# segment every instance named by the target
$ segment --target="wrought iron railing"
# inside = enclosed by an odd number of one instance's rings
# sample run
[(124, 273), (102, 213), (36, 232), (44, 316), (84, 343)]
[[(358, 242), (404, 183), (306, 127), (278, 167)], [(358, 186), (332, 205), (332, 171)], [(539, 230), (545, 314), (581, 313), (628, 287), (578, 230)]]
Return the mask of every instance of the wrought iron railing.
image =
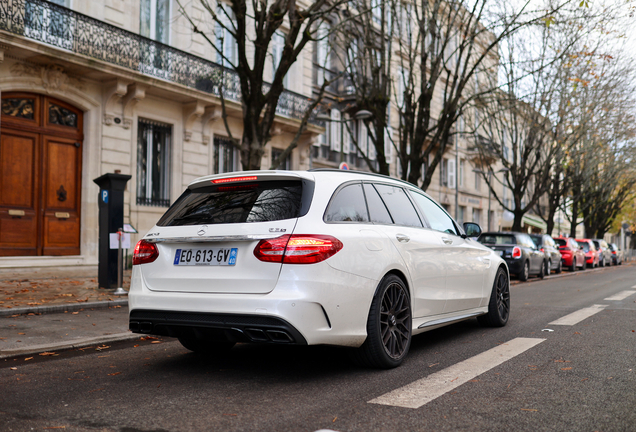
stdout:
[[(236, 72), (218, 64), (111, 25), (61, 6), (41, 0), (0, 0), (0, 29), (8, 32), (51, 45), (79, 54), (113, 64), (151, 76), (199, 90), (220, 97), (222, 92), (224, 99), (240, 102), (241, 93), (239, 79)], [(286, 90), (281, 95), (275, 112), (279, 115), (301, 120), (312, 102), (311, 98)], [(311, 123), (318, 124), (322, 123), (312, 116)]]

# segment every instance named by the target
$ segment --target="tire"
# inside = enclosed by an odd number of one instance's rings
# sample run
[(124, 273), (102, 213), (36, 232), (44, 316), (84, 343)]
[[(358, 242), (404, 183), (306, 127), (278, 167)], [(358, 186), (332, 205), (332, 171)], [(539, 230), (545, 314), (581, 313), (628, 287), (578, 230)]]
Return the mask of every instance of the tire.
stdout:
[(527, 281), (529, 276), (529, 265), (528, 261), (525, 261), (521, 272), (518, 276), (520, 281)]
[(549, 276), (551, 274), (552, 268), (552, 262), (550, 259), (547, 264), (546, 271), (546, 276)]
[(510, 299), (509, 280), (504, 268), (498, 268), (492, 290), (488, 307), (488, 314), (477, 317), (477, 318), (480, 325), (490, 327), (502, 327), (506, 325), (509, 319), (510, 307)]
[(367, 322), (367, 338), (361, 347), (352, 352), (352, 359), (361, 366), (386, 369), (394, 368), (400, 365), (408, 353), (411, 344), (412, 328), (412, 317), (409, 293), (403, 281), (395, 275), (387, 275), (380, 283), (376, 294), (371, 305)]
[(188, 336), (182, 336), (177, 339), (185, 348), (198, 354), (206, 355), (221, 354), (230, 350), (235, 344), (234, 342), (220, 341), (208, 341)]
[(582, 264), (581, 270), (583, 271), (587, 269), (587, 263), (585, 259), (583, 261), (583, 266)]
[(558, 274), (562, 273), (562, 262), (563, 261), (559, 260), (557, 269), (555, 271), (556, 274)]
[(576, 270), (576, 261), (574, 257), (572, 259), (572, 264), (569, 268), (569, 269), (571, 272), (575, 272)]
[(545, 271), (546, 265), (544, 260), (541, 265), (540, 272), (538, 275), (538, 276), (540, 279), (544, 279), (545, 275)]

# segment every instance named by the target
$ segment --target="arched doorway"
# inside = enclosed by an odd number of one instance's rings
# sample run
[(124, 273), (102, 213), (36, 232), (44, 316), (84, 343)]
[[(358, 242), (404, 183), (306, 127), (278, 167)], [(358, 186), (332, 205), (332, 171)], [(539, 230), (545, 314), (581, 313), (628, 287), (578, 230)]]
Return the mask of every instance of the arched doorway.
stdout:
[(0, 136), (0, 256), (80, 255), (80, 226), (81, 156), (83, 140), (82, 112), (69, 104), (46, 96), (28, 93), (2, 93)]

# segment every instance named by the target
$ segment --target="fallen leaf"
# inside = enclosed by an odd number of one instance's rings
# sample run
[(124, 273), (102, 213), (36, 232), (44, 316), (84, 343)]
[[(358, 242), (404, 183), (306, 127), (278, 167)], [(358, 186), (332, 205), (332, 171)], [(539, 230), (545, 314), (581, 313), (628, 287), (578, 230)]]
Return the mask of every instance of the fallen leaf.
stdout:
[(9, 369), (13, 370), (17, 370), (17, 367), (12, 367)]
[(155, 344), (161, 343), (161, 341), (153, 341), (150, 343)]
[(554, 360), (554, 362), (561, 363), (568, 363), (572, 362), (570, 361), (560, 359), (558, 360)]
[(54, 352), (44, 352), (39, 354), (41, 356), (56, 356), (58, 355)]
[(72, 312), (72, 314), (79, 314), (79, 312)]
[(110, 376), (115, 376), (121, 374), (121, 372), (117, 372), (108, 374)]
[(56, 426), (52, 427), (45, 427), (42, 429), (64, 429), (67, 427), (65, 426)]
[(23, 332), (19, 333), (17, 334), (19, 335), (25, 335), (25, 333), (21, 333)]
[(523, 408), (520, 410), (534, 412), (538, 412), (538, 410), (536, 409), (523, 409)]
[(99, 346), (95, 349), (98, 351), (99, 351), (110, 348), (110, 346), (109, 346), (101, 345), (103, 346)]
[(573, 368), (571, 367), (567, 367), (565, 368), (561, 368), (561, 370), (568, 371), (566, 370), (570, 370)]
[(337, 421), (337, 416), (333, 419), (332, 423), (335, 423), (336, 419)]
[(439, 365), (439, 363), (434, 363), (436, 364), (432, 364), (428, 366), (430, 368), (434, 366)]
[(104, 390), (104, 388), (98, 388), (100, 389), (95, 389), (88, 392), (92, 392)]
[(30, 358), (25, 358), (24, 361), (27, 361), (33, 359), (33, 357), (28, 357)]

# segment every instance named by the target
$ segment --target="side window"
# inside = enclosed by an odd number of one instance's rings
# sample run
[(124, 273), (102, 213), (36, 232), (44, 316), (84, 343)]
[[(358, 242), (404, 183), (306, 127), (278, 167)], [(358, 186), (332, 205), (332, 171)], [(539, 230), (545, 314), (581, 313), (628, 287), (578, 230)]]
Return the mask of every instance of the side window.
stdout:
[(414, 200), (428, 221), (432, 229), (442, 232), (458, 235), (456, 228), (450, 216), (429, 198), (422, 194), (411, 191), (409, 191)]
[(332, 197), (324, 217), (324, 222), (368, 222), (369, 218), (361, 184), (352, 184), (341, 189)]
[(364, 190), (368, 206), (371, 222), (375, 223), (384, 224), (393, 224), (393, 221), (384, 203), (375, 189), (371, 184), (364, 184)]
[(417, 227), (421, 227), (423, 226), (413, 205), (402, 188), (398, 187), (379, 184), (374, 185), (374, 186), (384, 201), (396, 225), (399, 225)]

